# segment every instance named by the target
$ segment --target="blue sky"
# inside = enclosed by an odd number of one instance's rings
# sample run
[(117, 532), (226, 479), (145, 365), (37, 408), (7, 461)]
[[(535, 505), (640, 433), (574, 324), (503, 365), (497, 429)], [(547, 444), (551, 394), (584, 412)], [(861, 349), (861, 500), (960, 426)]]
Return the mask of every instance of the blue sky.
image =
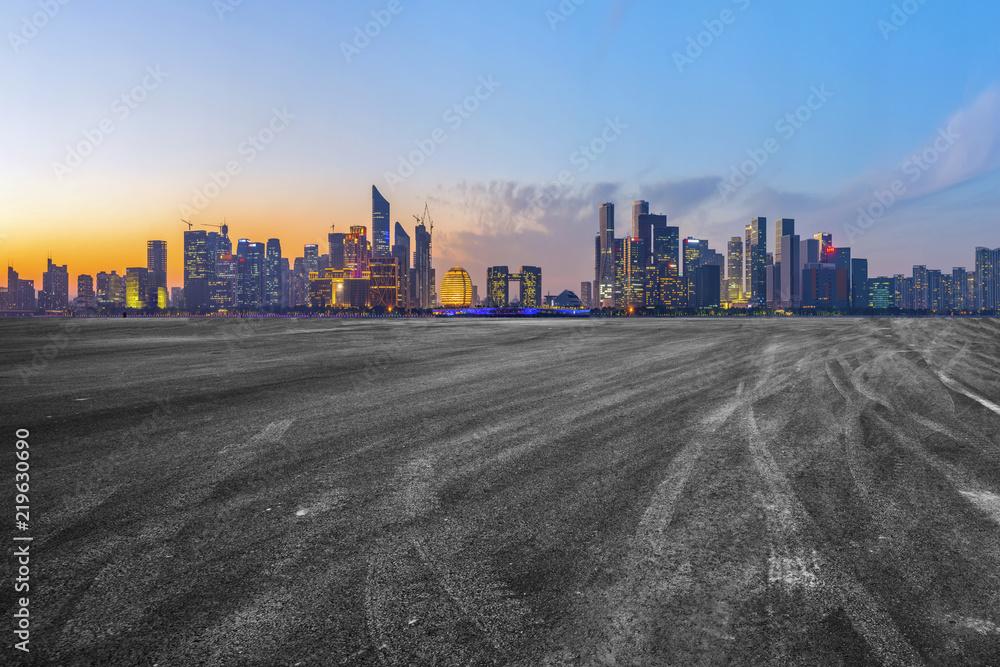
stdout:
[[(825, 230), (872, 263), (871, 274), (906, 272), (916, 263), (947, 269), (971, 264), (975, 245), (1000, 246), (998, 218), (1000, 149), (1000, 3), (911, 2), (904, 8), (901, 2), (800, 3), (756, 0), (663, 3), (644, 0), (425, 2), (415, 0), (346, 2), (237, 0), (10, 1), (0, 7), (0, 74), (4, 100), (0, 115), (0, 248), (28, 278), (40, 273), (47, 251), (74, 274), (143, 264), (146, 238), (165, 238), (171, 245), (171, 284), (180, 284), (182, 211), (204, 224), (228, 220), (233, 236), (281, 238), (287, 255), (300, 255), (302, 244), (322, 241), (330, 225), (367, 224), (373, 182), (391, 201), (393, 218), (409, 227), (428, 200), (435, 218), (435, 262), (440, 275), (453, 264), (465, 266), (482, 286), (488, 264), (541, 264), (546, 290), (559, 291), (591, 278), (598, 204), (610, 200), (618, 205), (618, 235), (628, 234), (630, 201), (643, 197), (688, 235), (708, 238), (718, 250), (754, 216), (794, 217), (802, 236)], [(845, 228), (898, 178), (906, 182), (905, 194), (860, 235)], [(779, 146), (747, 181), (723, 200), (718, 185), (771, 138)], [(903, 160), (926, 150), (949, 124), (957, 137), (914, 182), (902, 173)], [(250, 162), (240, 148), (246, 138), (269, 126), (276, 109), (294, 118)], [(115, 128), (68, 172), (56, 167), (104, 119)], [(204, 207), (193, 206), (194, 193), (233, 160), (241, 169)], [(148, 68), (164, 73), (124, 119), (114, 101), (146, 81)], [(600, 138), (609, 122), (620, 128), (602, 152), (581, 160), (580, 148)], [(812, 101), (815, 107), (789, 137), (775, 123)], [(374, 13), (392, 17), (367, 44), (353, 41)], [(530, 203), (564, 171), (573, 178), (540, 208)], [(400, 182), (390, 177), (421, 143), (426, 147), (414, 171)], [(94, 247), (94, 236), (116, 239), (116, 255)], [(475, 111), (448, 111), (470, 98)], [(44, 24), (35, 35), (24, 21)], [(812, 90), (829, 92), (819, 104)], [(701, 52), (687, 49), (701, 38)]]

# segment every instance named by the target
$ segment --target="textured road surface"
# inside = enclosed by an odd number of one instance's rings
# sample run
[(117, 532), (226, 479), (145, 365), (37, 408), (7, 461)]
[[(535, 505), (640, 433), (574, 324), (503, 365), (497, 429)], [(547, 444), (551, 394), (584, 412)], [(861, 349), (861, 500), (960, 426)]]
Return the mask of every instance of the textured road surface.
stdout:
[[(1000, 322), (981, 320), (337, 321), (87, 321), (66, 335), (58, 321), (0, 321), (4, 479), (11, 479), (15, 428), (32, 431), (32, 654), (7, 664), (111, 665), (884, 665), (1000, 665)], [(13, 609), (11, 585), (0, 590), (5, 610)]]

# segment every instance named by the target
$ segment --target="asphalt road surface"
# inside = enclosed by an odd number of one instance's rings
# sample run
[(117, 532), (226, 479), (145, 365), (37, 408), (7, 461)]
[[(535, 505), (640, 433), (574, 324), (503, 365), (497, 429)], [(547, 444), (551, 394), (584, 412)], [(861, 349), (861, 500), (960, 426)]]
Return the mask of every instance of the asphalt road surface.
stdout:
[[(993, 320), (734, 319), (542, 321), (538, 320), (126, 320), (98, 321), (0, 321), (4, 480), (13, 478), (15, 428), (31, 432), (31, 655), (10, 650), (13, 611), (4, 612), (4, 664), (115, 665), (519, 665), (1000, 665), (1000, 322)], [(15, 608), (9, 577), (0, 592), (5, 611)]]

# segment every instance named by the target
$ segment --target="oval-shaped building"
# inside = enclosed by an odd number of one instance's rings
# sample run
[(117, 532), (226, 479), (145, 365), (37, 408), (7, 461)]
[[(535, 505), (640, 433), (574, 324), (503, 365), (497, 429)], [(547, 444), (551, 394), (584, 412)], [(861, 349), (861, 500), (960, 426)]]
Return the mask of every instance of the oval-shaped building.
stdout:
[(473, 294), (471, 277), (465, 269), (460, 267), (452, 267), (445, 275), (442, 281), (440, 292), (440, 301), (443, 307), (456, 309), (469, 308), (472, 304)]

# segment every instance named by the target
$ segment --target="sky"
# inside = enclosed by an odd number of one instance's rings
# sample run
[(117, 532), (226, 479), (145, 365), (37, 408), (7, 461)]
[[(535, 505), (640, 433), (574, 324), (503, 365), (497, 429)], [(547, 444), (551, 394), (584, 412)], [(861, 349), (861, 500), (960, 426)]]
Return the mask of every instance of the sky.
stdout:
[(392, 218), (411, 230), (428, 203), (434, 223), (433, 259), (439, 279), (452, 265), (466, 268), (483, 294), (487, 265), (542, 266), (544, 291), (555, 294), (592, 279), (599, 204), (616, 203), (617, 237), (631, 234), (631, 201), (644, 198), (686, 237), (706, 238), (719, 251), (755, 217), (794, 218), (801, 237), (824, 231), (870, 263), (870, 276), (909, 273), (913, 265), (973, 267), (975, 246), (1000, 247), (1000, 2), (846, 0), (836, 3), (747, 0), (482, 0), (478, 2), (390, 0), (344, 2), (239, 0), (6, 0), (0, 8), (0, 253), (39, 288), (47, 256), (69, 267), (72, 295), (78, 275), (145, 265), (146, 240), (167, 240), (170, 286), (183, 285), (182, 218), (198, 225), (229, 224), (231, 238), (280, 239), (285, 256), (300, 256), (305, 243), (325, 244), (327, 232), (370, 223), (372, 184), (390, 201)]

